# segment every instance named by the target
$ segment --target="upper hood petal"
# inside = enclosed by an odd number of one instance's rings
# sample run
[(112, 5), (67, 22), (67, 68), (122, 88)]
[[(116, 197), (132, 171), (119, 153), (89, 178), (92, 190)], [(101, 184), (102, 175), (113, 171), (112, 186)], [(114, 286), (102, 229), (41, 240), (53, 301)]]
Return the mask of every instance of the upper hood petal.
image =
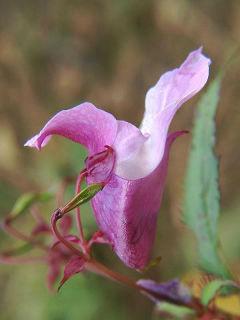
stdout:
[(178, 108), (185, 102), (202, 89), (207, 81), (209, 74), (209, 67), (211, 60), (202, 54), (202, 48), (200, 48), (190, 53), (180, 67), (167, 72), (161, 76), (159, 80), (154, 87), (150, 88), (146, 95), (145, 106), (145, 112), (141, 127), (142, 131), (150, 133), (151, 131), (151, 123), (157, 114), (167, 108)]
[[(163, 156), (169, 127), (172, 120), (176, 112), (181, 106), (185, 102), (202, 89), (208, 79), (210, 60), (201, 53), (201, 48), (189, 54), (187, 58), (180, 67), (164, 74), (159, 80), (156, 85), (147, 92), (146, 98), (145, 113), (139, 132), (135, 134), (135, 139), (138, 143), (135, 144), (135, 150), (131, 152), (131, 156), (124, 161), (117, 163), (116, 169), (116, 173), (123, 178), (132, 180), (145, 177), (153, 171), (159, 164)], [(120, 139), (118, 139), (118, 143), (121, 144)], [(137, 130), (131, 130), (135, 132)]]
[(109, 113), (99, 109), (89, 102), (85, 102), (73, 108), (67, 110), (63, 110), (55, 115), (52, 119), (49, 120), (42, 130), (38, 134), (28, 141), (26, 142), (25, 146), (34, 147), (40, 150), (42, 146), (45, 146), (53, 134), (61, 135), (73, 141), (85, 145), (91, 154), (102, 151), (105, 145), (112, 145), (116, 137), (117, 129), (117, 120)]

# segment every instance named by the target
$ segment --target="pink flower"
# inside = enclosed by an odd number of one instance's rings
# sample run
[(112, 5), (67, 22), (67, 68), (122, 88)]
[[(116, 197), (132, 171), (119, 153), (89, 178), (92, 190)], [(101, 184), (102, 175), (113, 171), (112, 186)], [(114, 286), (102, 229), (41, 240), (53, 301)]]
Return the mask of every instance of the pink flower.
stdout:
[(28, 141), (25, 145), (39, 149), (47, 144), (53, 134), (58, 134), (83, 145), (88, 149), (89, 155), (86, 164), (88, 172), (88, 182), (97, 182), (101, 180), (106, 182), (105, 188), (93, 198), (92, 203), (96, 220), (101, 230), (109, 240), (117, 254), (125, 264), (133, 268), (143, 268), (148, 262), (155, 235), (157, 215), (160, 206), (166, 175), (169, 150), (171, 143), (184, 132), (178, 132), (168, 135), (169, 126), (176, 112), (181, 106), (185, 102), (202, 89), (208, 79), (210, 60), (201, 53), (201, 48), (190, 54), (180, 67), (164, 74), (154, 86), (146, 94), (144, 118), (139, 128), (127, 122), (116, 120), (113, 115), (97, 108), (92, 104), (88, 102), (83, 103), (71, 109), (61, 111), (54, 116), (37, 135)]

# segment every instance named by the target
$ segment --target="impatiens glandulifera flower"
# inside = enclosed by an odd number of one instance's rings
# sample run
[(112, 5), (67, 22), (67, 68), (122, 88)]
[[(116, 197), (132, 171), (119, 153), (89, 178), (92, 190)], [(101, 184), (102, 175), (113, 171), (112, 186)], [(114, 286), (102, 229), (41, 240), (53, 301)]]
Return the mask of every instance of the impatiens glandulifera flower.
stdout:
[(177, 110), (189, 99), (202, 89), (208, 79), (210, 60), (201, 53), (201, 48), (190, 54), (180, 67), (164, 74), (154, 86), (146, 94), (145, 111), (140, 129), (127, 122), (116, 120), (113, 115), (97, 108), (92, 104), (88, 102), (83, 103), (76, 107), (59, 112), (51, 119), (38, 134), (28, 141), (25, 145), (39, 149), (47, 144), (53, 134), (57, 134), (83, 145), (88, 149), (89, 156), (86, 162), (86, 178), (88, 183), (104, 183), (105, 187), (91, 200), (97, 223), (101, 231), (109, 241), (117, 254), (124, 263), (130, 267), (140, 269), (144, 268), (148, 262), (155, 235), (157, 215), (159, 210), (166, 176), (168, 159), (170, 146), (176, 137), (180, 136), (183, 132), (177, 132), (169, 135), (168, 130), (171, 122)]

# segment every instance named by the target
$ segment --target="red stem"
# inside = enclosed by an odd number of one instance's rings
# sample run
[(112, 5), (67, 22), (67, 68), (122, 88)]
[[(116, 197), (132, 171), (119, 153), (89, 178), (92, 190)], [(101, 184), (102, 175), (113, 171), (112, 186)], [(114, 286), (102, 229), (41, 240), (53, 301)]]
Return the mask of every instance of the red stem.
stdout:
[(131, 279), (108, 268), (104, 265), (95, 260), (92, 259), (85, 262), (85, 268), (89, 271), (100, 275), (110, 279), (116, 282), (127, 285), (129, 287), (134, 288), (139, 290), (141, 289), (139, 285), (137, 285), (135, 281)]
[(75, 254), (78, 255), (82, 256), (82, 252), (76, 248), (76, 247), (72, 245), (72, 243), (67, 240), (62, 236), (57, 227), (57, 222), (62, 216), (58, 208), (58, 210), (54, 212), (51, 219), (51, 223), (53, 232), (61, 243), (62, 243), (70, 250)]
[(5, 221), (5, 222), (3, 225), (3, 229), (10, 235), (15, 238), (19, 240), (21, 240), (25, 242), (30, 243), (33, 245), (37, 246), (42, 249), (45, 250), (49, 249), (42, 243), (36, 240), (35, 240), (19, 231), (11, 225), (11, 221)]
[[(140, 285), (136, 283), (136, 281), (131, 279), (108, 268), (104, 265), (95, 260), (91, 259), (92, 260), (86, 260), (85, 264), (85, 268), (89, 271), (97, 274), (116, 282), (126, 285), (131, 288), (136, 289), (140, 292), (144, 292), (144, 293), (149, 295), (154, 296), (154, 292), (145, 288)], [(178, 305), (187, 307), (191, 309), (195, 310), (198, 315), (203, 315), (205, 309), (204, 308), (201, 304), (198, 299), (194, 299), (191, 303), (178, 302), (173, 299), (170, 298), (165, 296), (158, 293), (156, 296), (157, 299)]]
[(45, 262), (45, 258), (43, 257), (16, 257), (4, 256), (0, 256), (0, 263), (7, 264), (15, 265), (22, 264), (34, 263)]

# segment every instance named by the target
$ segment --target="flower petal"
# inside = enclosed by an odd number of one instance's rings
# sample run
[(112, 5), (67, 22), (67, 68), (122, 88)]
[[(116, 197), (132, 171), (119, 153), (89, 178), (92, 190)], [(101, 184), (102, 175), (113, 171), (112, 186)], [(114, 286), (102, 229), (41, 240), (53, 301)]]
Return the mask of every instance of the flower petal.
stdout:
[[(182, 65), (178, 68), (164, 74), (157, 83), (157, 84), (148, 91), (146, 97), (146, 107), (144, 117), (140, 128), (145, 141), (141, 140), (141, 135), (135, 131), (135, 138), (136, 142), (129, 157), (125, 160), (117, 163), (116, 173), (123, 178), (128, 179), (136, 179), (144, 177), (151, 173), (159, 164), (163, 157), (168, 130), (171, 122), (176, 112), (181, 106), (185, 102), (202, 89), (208, 78), (210, 60), (201, 54), (201, 48), (191, 53)], [(118, 138), (120, 146), (121, 141)]]
[(111, 242), (115, 251), (124, 263), (130, 267), (138, 269), (144, 268), (148, 262), (153, 243), (155, 237), (157, 214), (160, 206), (164, 185), (167, 169), (169, 150), (171, 143), (184, 132), (177, 132), (170, 135), (167, 140), (166, 148), (163, 159), (159, 165), (151, 174), (144, 178), (132, 181), (125, 180), (113, 174), (110, 180), (103, 190), (98, 193), (92, 200), (92, 204), (97, 222), (100, 228)]
[(97, 108), (92, 103), (85, 102), (73, 108), (59, 112), (51, 119), (48, 122), (40, 132), (30, 140), (26, 142), (25, 146), (34, 147), (40, 150), (42, 146), (46, 145), (53, 134), (61, 135), (73, 141), (84, 145), (92, 153), (101, 152), (104, 145), (112, 145), (116, 137), (117, 127), (117, 121), (111, 114)]
[(118, 121), (118, 128), (116, 138), (113, 147), (116, 152), (117, 157), (116, 160), (115, 173), (123, 178), (130, 179), (134, 179), (139, 178), (139, 173), (142, 174), (142, 163), (135, 159), (137, 155), (148, 138), (148, 137), (143, 135), (141, 131), (136, 127), (128, 122), (122, 121)]
[(117, 160), (122, 162), (127, 160), (132, 157), (132, 153), (133, 155), (142, 145), (147, 139), (148, 138), (144, 136), (139, 129), (130, 123), (125, 121), (118, 121), (118, 128), (116, 138), (113, 145), (115, 150), (116, 150), (118, 158)]
[(151, 125), (156, 115), (168, 108), (172, 108), (176, 110), (185, 102), (201, 90), (207, 81), (209, 73), (210, 60), (201, 53), (202, 49), (201, 48), (190, 53), (182, 65), (178, 68), (164, 74), (159, 80), (156, 85), (149, 90), (146, 95), (145, 108), (145, 113), (142, 124), (142, 131), (151, 133)]
[(192, 299), (189, 289), (181, 283), (178, 279), (174, 279), (163, 283), (158, 283), (152, 280), (145, 279), (141, 279), (137, 281), (138, 285), (146, 290), (148, 295), (150, 299), (157, 303), (157, 302), (167, 300), (169, 299), (174, 302), (181, 303), (189, 303)]

